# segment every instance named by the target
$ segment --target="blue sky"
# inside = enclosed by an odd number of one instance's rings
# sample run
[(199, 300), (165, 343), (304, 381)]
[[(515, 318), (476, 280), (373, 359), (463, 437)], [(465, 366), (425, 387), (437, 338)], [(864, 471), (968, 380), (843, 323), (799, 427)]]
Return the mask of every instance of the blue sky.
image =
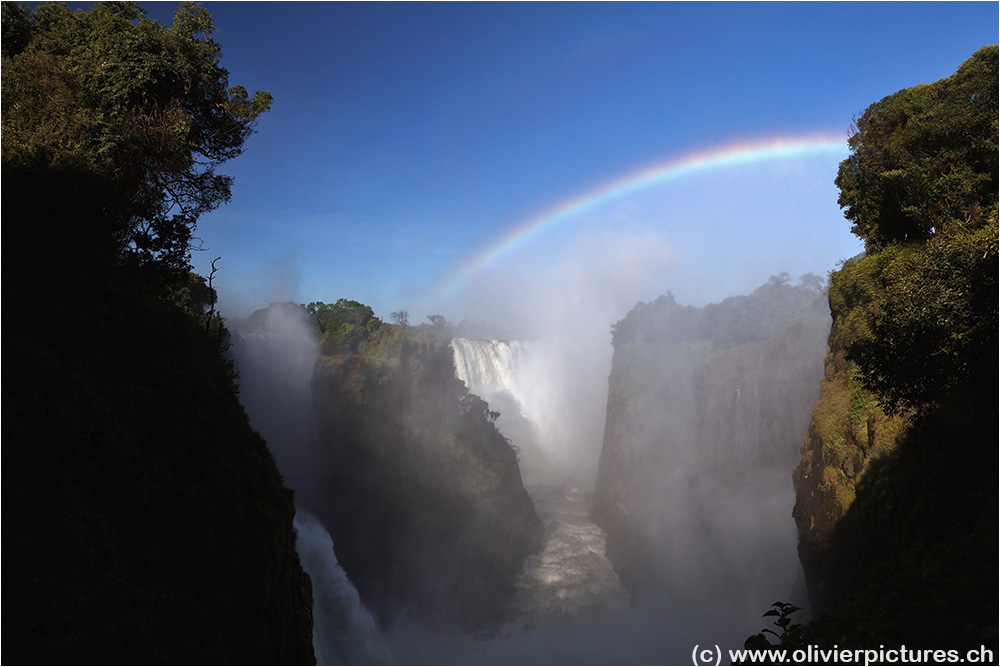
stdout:
[[(462, 287), (465, 297), (443, 300), (440, 289), (468, 259), (495, 245), (511, 230), (540, 212), (645, 166), (732, 143), (820, 134), (845, 138), (853, 116), (892, 91), (948, 76), (979, 47), (997, 41), (998, 3), (336, 3), (208, 2), (231, 83), (272, 92), (275, 101), (241, 156), (223, 167), (236, 180), (231, 203), (202, 218), (197, 233), (208, 249), (194, 254), (195, 269), (206, 275), (210, 260), (221, 255), (216, 281), (224, 309), (238, 316), (273, 299), (331, 302), (343, 297), (369, 303), (381, 317), (406, 308), (415, 322), (436, 311), (455, 321), (467, 316), (485, 317), (484, 301), (500, 298), (507, 285), (529, 293), (541, 282), (549, 286), (614, 256), (606, 275), (629, 277), (614, 289), (624, 304), (672, 291), (685, 302), (702, 303), (751, 289), (779, 271), (825, 273), (861, 249), (838, 209), (833, 181), (840, 156), (807, 156), (713, 171), (647, 190), (561, 223), (514, 249)], [(150, 17), (169, 23), (174, 3), (142, 3)], [(596, 277), (564, 285), (564, 293), (583, 299)]]

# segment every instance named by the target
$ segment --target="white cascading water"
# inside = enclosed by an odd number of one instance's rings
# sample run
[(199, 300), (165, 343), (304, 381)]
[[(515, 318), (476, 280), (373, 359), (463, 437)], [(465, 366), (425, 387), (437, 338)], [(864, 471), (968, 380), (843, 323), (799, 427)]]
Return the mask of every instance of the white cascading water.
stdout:
[[(789, 589), (794, 571), (794, 538), (762, 556), (753, 550), (760, 541), (766, 549), (773, 542), (747, 535), (739, 524), (768, 526), (788, 517), (788, 498), (776, 504), (767, 493), (743, 498), (735, 509), (724, 502), (736, 492), (702, 462), (704, 452), (669, 451), (676, 464), (656, 488), (668, 488), (670, 502), (651, 501), (647, 509), (657, 519), (675, 522), (663, 543), (657, 545), (660, 566), (680, 579), (674, 595), (643, 598), (635, 607), (606, 556), (606, 533), (589, 519), (590, 489), (578, 476), (560, 476), (560, 469), (591, 452), (579, 437), (559, 438), (580, 433), (580, 429), (559, 429), (559, 422), (581, 421), (594, 408), (574, 395), (567, 351), (532, 343), (453, 340), (456, 375), (502, 414), (496, 421), (502, 433), (520, 447), (522, 471), (541, 471), (541, 475), (524, 474), (526, 485), (545, 527), (543, 550), (527, 559), (518, 578), (509, 622), (500, 638), (463, 657), (466, 662), (555, 664), (646, 663), (681, 664), (694, 644), (709, 642), (739, 646), (746, 637), (761, 628), (755, 618), (771, 599), (769, 591)], [(724, 554), (703, 559), (707, 526), (718, 523), (731, 538)], [(529, 422), (534, 448), (528, 448), (509, 430), (503, 401), (515, 421)], [(789, 486), (785, 467), (771, 480), (756, 482), (784, 489)], [(749, 611), (731, 603), (741, 595), (756, 601)], [(713, 578), (721, 574), (733, 589), (721, 590)], [(689, 420), (675, 419), (667, 427), (682, 430)], [(556, 452), (545, 462), (546, 449), (555, 443)], [(531, 465), (539, 450), (544, 465)], [(677, 405), (684, 406), (689, 397), (679, 395)], [(774, 572), (780, 582), (769, 581)], [(758, 593), (767, 596), (756, 603)]]
[[(590, 496), (575, 483), (551, 476), (525, 485), (546, 528), (542, 552), (528, 558), (516, 581), (517, 590), (507, 631), (513, 633), (563, 623), (568, 619), (587, 614), (624, 611), (629, 605), (629, 597), (605, 554), (605, 532), (589, 519)], [(501, 404), (498, 422), (501, 432), (521, 448), (523, 454), (530, 454), (525, 442), (513, 434), (530, 430), (535, 438), (545, 439), (545, 430), (538, 428), (538, 418), (533, 413), (537, 406), (522, 402), (532, 400), (539, 387), (536, 369), (542, 365), (533, 357), (540, 349), (529, 343), (513, 341), (453, 339), (452, 343), (456, 373), (472, 393), (480, 395), (494, 407), (496, 401), (505, 403), (508, 411), (516, 410), (519, 419), (504, 421), (506, 414)], [(533, 443), (543, 451), (545, 442)], [(524, 429), (524, 420), (532, 429)]]
[[(300, 308), (286, 304), (272, 304), (251, 333), (234, 331), (229, 352), (239, 376), (239, 396), (253, 426), (265, 439), (287, 484), (301, 494), (307, 477), (302, 470), (308, 463), (314, 436), (311, 409), (311, 375), (319, 351), (304, 312)], [(357, 664), (392, 664), (394, 660), (372, 616), (360, 601), (358, 593), (337, 561), (329, 532), (298, 503), (295, 516), (296, 546), (302, 567), (311, 578), (313, 595), (313, 645), (318, 665)]]
[(528, 375), (530, 349), (528, 344), (521, 341), (481, 340), (471, 340), (459, 338), (453, 340), (454, 359), (457, 377), (464, 382), (471, 392), (484, 396), (493, 396), (504, 393), (516, 401), (522, 415), (528, 401), (528, 387), (525, 381)]
[[(456, 376), (464, 382), (471, 392), (480, 396), (501, 414), (496, 424), (503, 434), (520, 448), (521, 475), (526, 485), (562, 483), (571, 478), (576, 482), (588, 476), (587, 472), (580, 473), (581, 452), (587, 449), (581, 446), (579, 429), (566, 428), (580, 421), (580, 404), (574, 404), (574, 388), (566, 386), (564, 360), (559, 349), (540, 342), (511, 340), (473, 340), (458, 338), (452, 340)], [(599, 429), (588, 429), (598, 434), (603, 431), (603, 423)]]
[(307, 511), (297, 506), (295, 519), (296, 547), (303, 567), (310, 576), (312, 584), (314, 629), (313, 644), (317, 665), (393, 664), (393, 658), (374, 620), (362, 603), (357, 592), (336, 559), (331, 538), (325, 528)]
[(457, 376), (471, 389), (505, 390), (513, 393), (518, 391), (516, 379), (527, 367), (529, 353), (527, 344), (518, 340), (508, 341), (494, 340), (484, 341), (457, 338), (452, 341)]

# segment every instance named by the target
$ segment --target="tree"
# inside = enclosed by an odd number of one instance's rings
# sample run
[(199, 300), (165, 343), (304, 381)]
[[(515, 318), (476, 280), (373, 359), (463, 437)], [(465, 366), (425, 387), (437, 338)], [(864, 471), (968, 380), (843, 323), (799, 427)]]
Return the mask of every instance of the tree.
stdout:
[(998, 158), (998, 46), (981, 48), (951, 76), (937, 82), (904, 89), (873, 104), (856, 121), (849, 143), (853, 155), (841, 163), (836, 181), (841, 192), (838, 202), (845, 210), (846, 217), (853, 222), (852, 232), (865, 241), (867, 251), (878, 252), (894, 242), (924, 241), (950, 227), (980, 228), (996, 214)]
[(355, 327), (366, 328), (372, 320), (377, 320), (371, 307), (356, 301), (342, 298), (333, 304), (328, 304), (321, 302), (311, 302), (306, 307), (317, 327), (321, 336), (330, 332), (336, 332), (346, 325), (350, 325)]
[(831, 277), (830, 302), (835, 317), (852, 317), (856, 323), (856, 339), (847, 346), (847, 358), (857, 364), (861, 385), (876, 394), (886, 411), (912, 410), (925, 414), (946, 405), (964, 405), (979, 418), (996, 411), (997, 318), (998, 214), (998, 47), (982, 47), (951, 76), (935, 83), (904, 89), (871, 106), (857, 122), (857, 132), (849, 139), (853, 154), (841, 164), (837, 184), (841, 189), (840, 203), (854, 224), (852, 231), (865, 240), (868, 256), (848, 263)]
[(332, 305), (321, 302), (314, 302), (305, 306), (316, 328), (321, 347), (325, 354), (331, 354), (337, 351), (358, 352), (362, 344), (372, 339), (382, 326), (382, 321), (375, 314), (371, 307), (356, 301), (342, 298)]
[(161, 268), (183, 282), (187, 277), (190, 242), (199, 216), (229, 200), (232, 179), (215, 171), (220, 164), (239, 155), (260, 114), (268, 110), (273, 98), (265, 91), (250, 96), (244, 87), (228, 85), (228, 71), (220, 65), (220, 46), (212, 38), (214, 26), (208, 11), (192, 3), (180, 4), (169, 27), (148, 19), (136, 3), (97, 3), (90, 11), (71, 11), (65, 4), (47, 3), (30, 10), (6, 1), (3, 5), (2, 154), (5, 181), (17, 185), (4, 191), (16, 193), (3, 209), (20, 219), (43, 219), (54, 241), (65, 241), (67, 252), (108, 254), (121, 264)]
[(805, 273), (800, 278), (800, 286), (805, 289), (819, 293), (823, 292), (826, 287), (826, 282), (823, 278), (811, 273)]
[(408, 327), (408, 311), (404, 310), (399, 311), (395, 311), (391, 314), (391, 318), (394, 324), (398, 326), (404, 327)]
[(195, 318), (202, 318), (213, 309), (218, 297), (216, 291), (206, 278), (193, 272), (189, 272), (187, 280), (172, 286), (171, 301)]
[(72, 12), (62, 4), (39, 5), (32, 11), (16, 3), (2, 2), (2, 148), (5, 261), (4, 342), (18, 357), (5, 367), (4, 414), (8, 418), (3, 463), (4, 534), (8, 567), (20, 573), (3, 598), (18, 614), (5, 617), (6, 654), (11, 661), (56, 664), (106, 662), (209, 664), (260, 662), (298, 664), (313, 663), (308, 587), (294, 551), (293, 501), (262, 438), (252, 430), (235, 392), (233, 370), (204, 331), (222, 333), (211, 282), (188, 272), (188, 247), (198, 215), (229, 199), (230, 179), (214, 169), (238, 153), (271, 96), (228, 85), (208, 13), (194, 5), (180, 5), (171, 28), (148, 20), (134, 3), (99, 3), (89, 10)]

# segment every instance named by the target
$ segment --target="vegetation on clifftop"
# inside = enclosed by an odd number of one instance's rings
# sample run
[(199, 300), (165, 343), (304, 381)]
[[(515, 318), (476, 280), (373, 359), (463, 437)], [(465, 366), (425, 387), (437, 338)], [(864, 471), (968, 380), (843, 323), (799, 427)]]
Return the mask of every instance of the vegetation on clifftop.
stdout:
[(997, 535), (997, 159), (998, 107), (997, 46), (981, 48), (950, 78), (900, 91), (871, 106), (857, 121), (849, 158), (842, 163), (837, 181), (846, 214), (869, 251), (831, 274), (829, 296), (833, 324), (821, 392), (795, 476), (800, 549), (815, 610), (829, 612), (822, 624), (828, 639), (841, 644), (970, 647), (996, 643)]
[(494, 425), (497, 416), (481, 398), (471, 394), (455, 374), (450, 327), (440, 315), (429, 316), (430, 324), (409, 327), (404, 317), (395, 317), (396, 325), (379, 320), (368, 305), (342, 298), (332, 304), (317, 302), (299, 307), (309, 313), (322, 350), (313, 370), (312, 392), (318, 435), (299, 498), (330, 531), (339, 561), (367, 605), (387, 627), (402, 616), (427, 625), (445, 624), (462, 629), (483, 629), (501, 621), (514, 590), (513, 581), (526, 556), (540, 549), (543, 528), (521, 479), (516, 450)]
[(3, 211), (9, 252), (4, 261), (4, 448), (3, 452), (4, 550), (4, 659), (25, 664), (145, 664), (312, 663), (310, 587), (295, 554), (292, 499), (263, 440), (252, 430), (236, 396), (231, 368), (220, 355), (212, 288), (189, 271), (189, 246), (198, 216), (229, 199), (230, 178), (215, 172), (216, 166), (238, 154), (271, 96), (228, 85), (210, 15), (197, 5), (181, 4), (170, 27), (148, 20), (134, 3), (97, 3), (92, 9), (72, 11), (63, 4), (22, 5), (2, 3)]
[[(190, 244), (198, 216), (229, 200), (232, 179), (215, 171), (223, 163), (239, 155), (259, 116), (270, 108), (271, 94), (262, 91), (250, 96), (242, 85), (230, 86), (209, 12), (194, 3), (180, 3), (170, 27), (148, 19), (136, 2), (98, 3), (89, 11), (72, 11), (62, 3), (43, 3), (32, 10), (11, 1), (3, 3), (3, 175), (31, 191), (42, 208), (54, 208), (49, 236), (73, 239), (77, 250), (113, 255), (117, 263), (155, 272), (159, 281), (185, 277)], [(19, 241), (36, 228), (18, 225), (13, 230)]]

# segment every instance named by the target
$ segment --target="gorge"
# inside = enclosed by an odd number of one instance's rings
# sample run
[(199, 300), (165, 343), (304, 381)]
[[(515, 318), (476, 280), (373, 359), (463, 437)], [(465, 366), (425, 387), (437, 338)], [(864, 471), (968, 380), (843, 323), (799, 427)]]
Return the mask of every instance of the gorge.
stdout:
[[(744, 43), (730, 52), (693, 29), (662, 40), (650, 29), (720, 25), (715, 11), (684, 4), (580, 7), (334, 3), (284, 10), (217, 6), (238, 25), (225, 38), (247, 37), (232, 70), (276, 85), (277, 97), (230, 82), (208, 10), (182, 2), (168, 26), (157, 4), (3, 4), (3, 167), (7, 240), (3, 469), (6, 663), (38, 664), (689, 664), (694, 646), (960, 649), (998, 656), (998, 585), (998, 48), (981, 47), (949, 77), (889, 94), (855, 117), (844, 142), (844, 94), (922, 80), (974, 40), (980, 13), (967, 15), (947, 51), (911, 36), (969, 8), (912, 10), (897, 35), (879, 15), (853, 8), (838, 24), (834, 9), (730, 7)], [(452, 325), (438, 313), (415, 325), (403, 309), (384, 319), (358, 301), (297, 303), (298, 295), (352, 292), (382, 310), (405, 306), (477, 319)], [(237, 182), (219, 169), (241, 152), (274, 102), (268, 138)], [(335, 45), (336, 54), (260, 48), (262, 32), (291, 47)], [(270, 298), (266, 256), (283, 253)], [(746, 25), (784, 31), (774, 41)]]
[(786, 277), (776, 277), (752, 294), (702, 309), (678, 306), (670, 296), (639, 306), (617, 325), (601, 463), (561, 465), (567, 456), (584, 456), (564, 439), (578, 415), (559, 398), (567, 379), (556, 374), (558, 347), (553, 341), (455, 338), (447, 326), (401, 327), (380, 323), (352, 301), (309, 307), (321, 314), (363, 314), (366, 340), (359, 343), (340, 333), (320, 336), (306, 307), (277, 303), (234, 325), (232, 356), (241, 378), (241, 398), (254, 424), (268, 439), (284, 477), (296, 493), (300, 559), (314, 581), (314, 648), (320, 661), (484, 662), (679, 662), (696, 632), (736, 644), (758, 628), (755, 619), (773, 598), (794, 599), (795, 535), (789, 512), (793, 499), (789, 474), (815, 395), (829, 321), (816, 283), (791, 286)]

